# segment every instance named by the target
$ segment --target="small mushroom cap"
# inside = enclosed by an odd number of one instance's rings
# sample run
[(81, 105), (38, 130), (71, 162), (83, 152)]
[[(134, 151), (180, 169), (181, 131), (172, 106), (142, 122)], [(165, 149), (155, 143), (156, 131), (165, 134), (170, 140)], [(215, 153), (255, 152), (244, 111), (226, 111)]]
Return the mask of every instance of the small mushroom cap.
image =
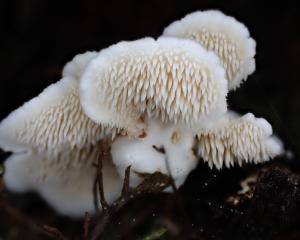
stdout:
[(255, 68), (255, 62), (254, 58), (256, 45), (255, 41), (251, 38), (248, 30), (246, 26), (238, 21), (234, 18), (226, 15), (219, 11), (215, 10), (210, 10), (206, 11), (198, 11), (187, 15), (183, 18), (170, 24), (163, 32), (163, 36), (168, 36), (191, 39), (199, 43), (208, 50), (212, 51), (218, 55), (226, 71), (226, 76), (229, 82), (228, 87), (233, 90), (237, 88), (247, 76), (254, 72)]
[[(37, 191), (55, 210), (64, 215), (72, 217), (83, 217), (85, 212), (94, 213), (95, 211), (93, 192), (93, 186), (96, 175), (96, 168), (91, 164), (96, 163), (100, 153), (101, 146), (98, 145), (76, 150), (69, 152), (68, 161), (65, 156), (63, 160), (59, 157), (51, 158), (48, 156), (31, 152), (14, 154), (5, 162), (5, 167), (4, 182), (9, 190), (18, 192), (33, 191)], [(114, 201), (120, 195), (123, 181), (119, 176), (110, 159), (103, 159), (103, 180), (106, 200), (110, 203)], [(78, 156), (76, 164), (73, 161), (74, 154)], [(70, 165), (65, 165), (66, 161)]]
[[(81, 148), (86, 145), (94, 144), (99, 140), (110, 134), (110, 130), (104, 128), (95, 123), (85, 115), (80, 104), (79, 91), (79, 80), (72, 77), (65, 77), (58, 82), (49, 86), (38, 96), (29, 101), (19, 108), (11, 113), (8, 117), (1, 122), (0, 127), (0, 147), (7, 151), (18, 152), (22, 152), (34, 149), (34, 151), (52, 154), (57, 154), (62, 152), (66, 149)], [(75, 57), (74, 62), (68, 63), (64, 71), (65, 75), (71, 74), (78, 75), (79, 71), (76, 74), (75, 65), (80, 66), (79, 62), (86, 66), (86, 61), (78, 61), (82, 58), (87, 61), (86, 54)], [(88, 53), (89, 58), (92, 54)]]
[[(133, 186), (137, 185), (141, 180), (137, 174), (138, 173), (149, 173), (160, 172), (169, 175), (166, 161), (168, 161), (171, 173), (178, 187), (182, 185), (188, 175), (197, 165), (197, 160), (192, 150), (195, 142), (194, 134), (189, 130), (175, 124), (164, 124), (160, 121), (156, 119), (147, 119), (148, 133), (146, 137), (142, 139), (131, 139), (127, 137), (119, 137), (114, 140), (111, 149), (112, 159), (120, 175), (124, 177), (125, 170), (129, 166), (131, 166), (131, 177), (130, 181)], [(161, 149), (164, 153), (160, 151)]]
[(112, 127), (124, 128), (126, 130), (134, 132), (139, 125), (141, 116), (158, 117), (165, 122), (180, 122), (192, 127), (203, 128), (226, 111), (227, 82), (225, 78), (225, 74), (217, 56), (211, 52), (208, 52), (198, 44), (189, 40), (170, 38), (160, 38), (156, 40), (149, 38), (145, 38), (136, 41), (119, 43), (101, 51), (97, 57), (93, 59), (82, 76), (80, 86), (81, 92), (81, 103), (87, 115), (97, 123)]
[(272, 135), (272, 127), (264, 118), (255, 118), (253, 114), (249, 113), (241, 117), (240, 117), (235, 113), (230, 113), (224, 117), (214, 129), (206, 133), (202, 133), (197, 136), (198, 140), (197, 146), (198, 154), (208, 163), (211, 168), (214, 166), (218, 169), (220, 169), (224, 166), (229, 167), (237, 163), (241, 166), (244, 163), (252, 162), (257, 163), (267, 161), (283, 152), (283, 146), (281, 142), (277, 137)]

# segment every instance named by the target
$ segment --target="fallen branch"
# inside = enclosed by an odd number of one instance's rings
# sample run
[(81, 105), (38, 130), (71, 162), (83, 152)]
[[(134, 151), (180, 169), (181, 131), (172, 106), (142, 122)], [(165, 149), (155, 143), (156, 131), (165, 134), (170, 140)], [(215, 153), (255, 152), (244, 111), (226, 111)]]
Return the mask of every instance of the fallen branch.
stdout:
[(42, 225), (41, 227), (45, 234), (52, 238), (56, 240), (67, 240), (67, 239), (57, 228), (51, 227), (47, 225)]
[(84, 234), (83, 238), (84, 240), (88, 240), (89, 230), (90, 228), (91, 218), (88, 212), (85, 213), (84, 226)]

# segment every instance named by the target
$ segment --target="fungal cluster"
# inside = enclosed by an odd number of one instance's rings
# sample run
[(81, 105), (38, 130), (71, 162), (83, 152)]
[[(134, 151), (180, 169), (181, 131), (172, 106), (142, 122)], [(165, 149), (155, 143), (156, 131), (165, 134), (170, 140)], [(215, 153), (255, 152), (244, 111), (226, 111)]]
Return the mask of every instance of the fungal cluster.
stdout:
[(98, 52), (88, 52), (78, 55), (64, 67), (61, 80), (45, 89), (40, 95), (27, 102), (0, 123), (0, 148), (13, 153), (5, 162), (4, 180), (8, 189), (12, 191), (23, 192), (32, 190), (39, 192), (52, 207), (62, 214), (80, 218), (86, 211), (95, 212), (93, 200), (93, 187), (96, 171), (94, 165), (104, 148), (110, 148), (111, 157), (103, 160), (103, 176), (105, 195), (108, 202), (114, 201), (120, 194), (126, 168), (130, 165), (132, 170), (131, 185), (137, 185), (141, 180), (138, 173), (150, 173), (159, 172), (172, 175), (178, 188), (182, 185), (188, 175), (196, 166), (198, 160), (203, 159), (211, 167), (221, 168), (249, 162), (257, 163), (267, 161), (284, 151), (280, 140), (272, 135), (272, 126), (264, 119), (255, 117), (250, 113), (243, 116), (228, 110), (226, 98), (229, 91), (237, 88), (255, 69), (255, 41), (250, 37), (248, 29), (240, 22), (218, 11), (195, 12), (169, 25), (158, 39), (145, 38), (134, 41), (120, 42)]

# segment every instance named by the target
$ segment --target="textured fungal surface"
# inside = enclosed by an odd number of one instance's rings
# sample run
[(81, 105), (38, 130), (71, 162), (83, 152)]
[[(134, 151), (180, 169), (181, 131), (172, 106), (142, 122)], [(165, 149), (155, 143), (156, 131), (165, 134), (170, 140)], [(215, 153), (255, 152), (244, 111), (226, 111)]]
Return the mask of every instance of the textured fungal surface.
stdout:
[(130, 42), (122, 42), (112, 46), (100, 52), (87, 68), (81, 79), (81, 102), (87, 115), (98, 123), (114, 127), (123, 128), (135, 134), (139, 133), (140, 117), (144, 115), (151, 117), (158, 117), (164, 122), (182, 123), (199, 129), (203, 128), (226, 111), (226, 105), (227, 83), (223, 69), (216, 55), (208, 52), (199, 45), (189, 40), (183, 40), (171, 38), (161, 38), (157, 40), (147, 38)]
[(127, 137), (119, 137), (113, 142), (111, 150), (112, 159), (120, 175), (123, 177), (127, 167), (131, 165), (131, 181), (135, 186), (141, 180), (137, 173), (149, 173), (160, 172), (167, 175), (171, 174), (174, 179), (177, 186), (181, 186), (188, 175), (196, 166), (198, 162), (192, 150), (195, 143), (195, 138), (194, 134), (191, 130), (185, 129), (175, 124), (164, 124), (157, 119), (147, 119), (148, 133), (146, 137), (142, 139), (130, 139)]
[[(48, 87), (38, 96), (34, 98), (13, 112), (5, 119), (0, 123), (0, 147), (8, 151), (19, 152), (32, 150), (38, 152), (53, 154), (60, 154), (67, 149), (81, 148), (90, 144), (96, 144), (96, 142), (112, 132), (95, 123), (86, 116), (80, 104), (79, 91), (79, 80), (71, 77), (66, 77)], [(75, 63), (71, 63), (66, 66), (68, 71), (71, 76), (70, 65)], [(82, 55), (74, 59), (77, 60), (87, 56)], [(73, 74), (78, 75), (79, 71), (76, 72), (73, 66)]]
[[(63, 71), (64, 78), (48, 87), (37, 97), (31, 100), (10, 114), (0, 125), (0, 147), (14, 153), (5, 161), (5, 169), (4, 180), (8, 189), (13, 191), (22, 192), (33, 190), (39, 192), (52, 207), (62, 214), (76, 217), (81, 216), (87, 211), (94, 212), (94, 208), (92, 187), (95, 179), (95, 168), (92, 164), (97, 161), (105, 143), (110, 144), (111, 137), (115, 136), (117, 130), (107, 129), (88, 118), (81, 107), (79, 93), (79, 78), (87, 65), (96, 53), (88, 52), (77, 56), (66, 65)], [(104, 162), (104, 183), (108, 190), (107, 197), (109, 201), (113, 201), (119, 194), (118, 190), (121, 182), (110, 160)]]
[(206, 133), (199, 134), (197, 137), (197, 150), (199, 155), (208, 163), (211, 168), (215, 167), (220, 170), (224, 166), (229, 167), (239, 163), (240, 167), (244, 163), (250, 162), (257, 163), (266, 161), (282, 153), (282, 144), (279, 139), (272, 135), (272, 127), (264, 118), (255, 118), (253, 114), (249, 113), (241, 117), (231, 112), (216, 128)]
[[(61, 156), (51, 156), (30, 152), (18, 154), (13, 154), (5, 163), (6, 173), (5, 171), (4, 180), (8, 189), (16, 192), (37, 191), (55, 210), (64, 215), (75, 217), (82, 217), (86, 211), (93, 213), (95, 209), (93, 194), (93, 189), (96, 173), (96, 169), (93, 165), (97, 160), (103, 148), (103, 143), (99, 142), (97, 145), (71, 151), (64, 153), (63, 160)], [(115, 200), (120, 194), (122, 185), (122, 181), (117, 172), (110, 159), (103, 159), (103, 181), (105, 190), (105, 195), (106, 199), (109, 203)]]
[(218, 55), (226, 71), (226, 78), (228, 79), (229, 89), (236, 89), (241, 83), (244, 80), (255, 70), (255, 61), (254, 59), (256, 43), (250, 36), (247, 27), (232, 17), (226, 15), (219, 11), (213, 10), (208, 11), (199, 11), (189, 14), (184, 18), (169, 25), (164, 31), (163, 36), (168, 36), (191, 39), (199, 43), (208, 50), (212, 51)]

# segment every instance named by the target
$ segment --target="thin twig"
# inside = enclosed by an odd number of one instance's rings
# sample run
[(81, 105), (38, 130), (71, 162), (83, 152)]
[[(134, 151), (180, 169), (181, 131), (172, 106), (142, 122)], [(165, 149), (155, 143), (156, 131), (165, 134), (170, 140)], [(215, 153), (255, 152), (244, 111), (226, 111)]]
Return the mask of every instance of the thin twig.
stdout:
[(98, 158), (98, 166), (97, 170), (98, 182), (98, 188), (100, 196), (100, 201), (102, 208), (103, 212), (104, 211), (107, 209), (108, 203), (106, 201), (104, 193), (103, 176), (103, 160), (102, 156), (104, 155), (101, 155), (101, 158)]
[(107, 210), (109, 207), (109, 206), (105, 198), (104, 192), (103, 177), (103, 158), (104, 154), (101, 154), (99, 158), (98, 157), (97, 170), (97, 178), (96, 185), (98, 186), (98, 190), (100, 195), (100, 201), (103, 212)]
[(164, 147), (162, 147), (160, 148), (155, 145), (151, 146), (157, 151), (163, 154), (165, 154), (165, 150)]
[(84, 226), (84, 240), (88, 240), (89, 230), (90, 228), (91, 218), (88, 212), (85, 213)]
[[(98, 184), (98, 176), (96, 173), (93, 185), (93, 196), (94, 206), (97, 212), (100, 212), (99, 202), (98, 195), (98, 190), (97, 192)], [(97, 166), (95, 163), (94, 166), (95, 167), (97, 168)]]
[(122, 195), (124, 198), (128, 198), (130, 190), (130, 172), (131, 166), (132, 165), (128, 166), (125, 172), (125, 177), (123, 182)]
[(50, 237), (56, 240), (65, 240), (67, 239), (57, 228), (51, 227), (47, 225), (43, 225), (41, 226), (45, 233)]

